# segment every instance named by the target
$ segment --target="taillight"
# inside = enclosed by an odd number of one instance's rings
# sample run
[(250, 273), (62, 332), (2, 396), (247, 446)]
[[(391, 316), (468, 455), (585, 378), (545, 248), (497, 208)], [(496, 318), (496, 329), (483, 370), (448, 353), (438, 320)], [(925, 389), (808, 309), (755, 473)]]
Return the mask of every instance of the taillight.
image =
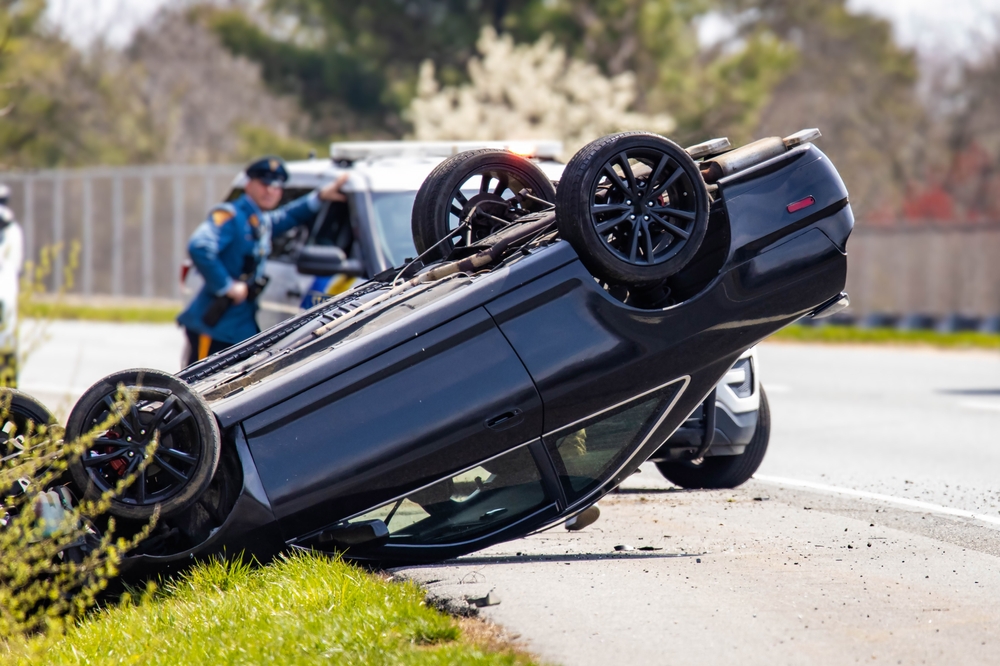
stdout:
[(815, 204), (816, 200), (812, 195), (790, 204), (785, 209), (790, 213), (794, 213), (811, 206)]
[(182, 286), (186, 283), (186, 279), (190, 271), (192, 264), (189, 260), (185, 260), (187, 261), (182, 262), (180, 269), (180, 282)]

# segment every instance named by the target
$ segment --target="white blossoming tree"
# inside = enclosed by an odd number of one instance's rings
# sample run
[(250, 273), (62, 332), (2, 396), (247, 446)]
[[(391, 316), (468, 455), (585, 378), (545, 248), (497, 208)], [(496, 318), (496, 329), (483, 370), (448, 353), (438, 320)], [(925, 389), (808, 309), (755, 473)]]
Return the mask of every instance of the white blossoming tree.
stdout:
[(480, 57), (468, 62), (469, 83), (458, 87), (441, 87), (436, 78), (433, 63), (427, 59), (421, 65), (417, 97), (412, 101), (408, 114), (417, 140), (455, 140), (558, 139), (564, 142), (565, 158), (598, 136), (624, 130), (644, 130), (663, 134), (675, 129), (674, 119), (666, 114), (642, 114), (630, 110), (636, 99), (636, 79), (630, 71), (610, 78), (603, 75), (596, 66), (571, 58), (546, 35), (534, 44), (515, 45), (510, 35), (499, 36), (491, 27), (483, 29), (477, 44)]

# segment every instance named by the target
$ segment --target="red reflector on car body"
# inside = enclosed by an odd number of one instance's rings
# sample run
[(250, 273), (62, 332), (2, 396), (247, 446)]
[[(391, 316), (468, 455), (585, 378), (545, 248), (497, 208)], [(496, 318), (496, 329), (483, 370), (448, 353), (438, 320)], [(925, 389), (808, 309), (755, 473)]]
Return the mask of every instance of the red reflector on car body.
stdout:
[(786, 208), (789, 213), (794, 213), (813, 205), (817, 202), (813, 196), (809, 196), (794, 203), (789, 204)]

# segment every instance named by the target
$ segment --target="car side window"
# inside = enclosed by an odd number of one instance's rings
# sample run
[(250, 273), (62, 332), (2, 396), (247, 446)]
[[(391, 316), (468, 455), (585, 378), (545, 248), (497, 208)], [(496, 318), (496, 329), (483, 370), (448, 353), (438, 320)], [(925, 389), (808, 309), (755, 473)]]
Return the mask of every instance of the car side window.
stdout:
[(604, 412), (546, 437), (545, 442), (556, 465), (560, 480), (568, 500), (572, 502), (580, 498), (605, 481), (608, 472), (620, 466), (622, 457), (632, 450), (655, 429), (681, 386), (678, 381), (651, 393), (639, 398), (627, 404)]
[(377, 519), (385, 522), (390, 534), (389, 543), (397, 545), (426, 545), (462, 542), (489, 534), (550, 504), (543, 487), (539, 469), (527, 445), (484, 462), (475, 467), (349, 520), (350, 524)]

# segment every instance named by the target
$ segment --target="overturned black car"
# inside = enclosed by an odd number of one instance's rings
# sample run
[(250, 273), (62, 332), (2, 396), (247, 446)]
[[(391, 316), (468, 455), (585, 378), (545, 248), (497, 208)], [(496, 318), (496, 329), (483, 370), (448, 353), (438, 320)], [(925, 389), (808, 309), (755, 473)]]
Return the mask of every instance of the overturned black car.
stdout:
[[(154, 435), (160, 442), (149, 465), (110, 508), (121, 524), (144, 522), (158, 506), (161, 516), (153, 534), (127, 559), (134, 567), (160, 567), (215, 552), (249, 552), (263, 558), (290, 546), (345, 552), (349, 558), (389, 563), (441, 560), (522, 536), (567, 519), (609, 492), (651, 456), (691, 461), (705, 454), (702, 444), (681, 441), (669, 452), (661, 448), (748, 348), (801, 316), (822, 316), (845, 306), (846, 242), (854, 224), (846, 189), (833, 164), (811, 143), (820, 133), (810, 130), (733, 149), (722, 139), (685, 149), (657, 135), (623, 132), (586, 145), (569, 163), (557, 189), (532, 163), (504, 151), (476, 150), (447, 159), (426, 180), (413, 207), (414, 241), (422, 256), (177, 374), (135, 370), (113, 374), (90, 389), (75, 406), (65, 429), (72, 439), (107, 419), (118, 384), (135, 387), (139, 401), (113, 428), (100, 434), (70, 469), (78, 491), (93, 496), (109, 489), (137, 467)], [(299, 261), (315, 273), (336, 272), (339, 258), (317, 250)]]

